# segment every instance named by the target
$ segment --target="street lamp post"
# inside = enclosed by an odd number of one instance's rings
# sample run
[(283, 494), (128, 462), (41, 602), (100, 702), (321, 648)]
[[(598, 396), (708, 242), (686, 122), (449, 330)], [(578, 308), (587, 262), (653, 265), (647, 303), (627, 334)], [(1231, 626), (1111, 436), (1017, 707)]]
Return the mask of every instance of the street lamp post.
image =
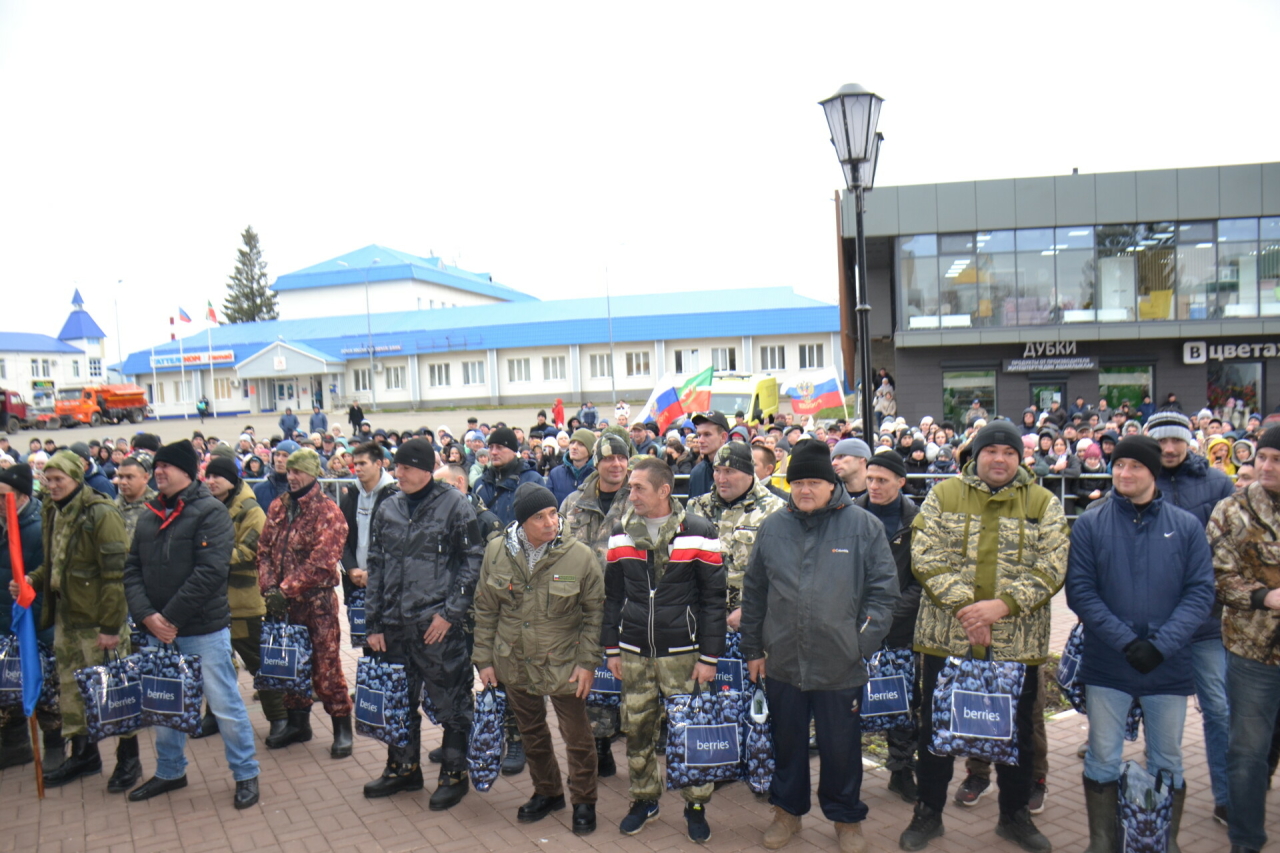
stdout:
[(841, 164), (847, 189), (855, 198), (856, 247), (855, 308), (859, 365), (862, 376), (861, 403), (864, 435), (871, 435), (874, 394), (870, 346), (868, 289), (865, 236), (863, 221), (864, 193), (872, 190), (883, 135), (876, 131), (883, 98), (856, 84), (846, 84), (834, 95), (820, 103), (825, 112), (833, 144)]
[[(376, 389), (376, 373), (374, 369), (375, 357), (375, 350), (372, 338), (370, 293), (369, 284), (369, 272), (370, 266), (380, 263), (380, 258), (374, 258), (369, 266), (364, 267), (364, 286), (366, 301), (367, 338), (367, 351), (370, 359), (369, 376), (369, 387), (371, 395), (371, 412), (377, 412)], [(348, 267), (348, 263), (338, 260), (338, 264), (344, 267)]]

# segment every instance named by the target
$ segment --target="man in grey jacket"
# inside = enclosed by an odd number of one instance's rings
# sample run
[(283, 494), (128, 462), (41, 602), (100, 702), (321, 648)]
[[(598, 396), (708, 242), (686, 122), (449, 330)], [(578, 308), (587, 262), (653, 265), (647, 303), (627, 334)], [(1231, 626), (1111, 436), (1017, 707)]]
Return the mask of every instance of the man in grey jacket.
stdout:
[(791, 489), (790, 505), (763, 521), (744, 577), (741, 649), (754, 682), (768, 675), (767, 692), (772, 719), (776, 767), (769, 796), (776, 814), (762, 841), (767, 849), (782, 848), (800, 828), (800, 818), (810, 807), (809, 720), (814, 719), (820, 758), (819, 799), (824, 815), (835, 822), (841, 853), (859, 853), (867, 848), (860, 827), (869, 810), (861, 800), (862, 762), (859, 708), (862, 688), (869, 678), (862, 660), (877, 650), (890, 628), (899, 593), (897, 571), (883, 525), (869, 513), (854, 506), (833, 469), (826, 444), (812, 439), (800, 442), (793, 451), (787, 474)]
[[(410, 439), (395, 454), (395, 474), (401, 490), (384, 501), (374, 514), (367, 561), (366, 614), (369, 649), (405, 659), (409, 695), (416, 698), (424, 689), (435, 706), (444, 734), (440, 783), (428, 802), (432, 810), (446, 810), (459, 802), (469, 789), (466, 759), (468, 737), (473, 716), (472, 670), (463, 623), (471, 606), (486, 543), (472, 507), (458, 491), (434, 479), (435, 452), (427, 439)], [(423, 782), (420, 759), (421, 716), (414, 712), (410, 719), (408, 747), (390, 747), (383, 775), (363, 788), (366, 798), (386, 797), (401, 791), (422, 790)]]

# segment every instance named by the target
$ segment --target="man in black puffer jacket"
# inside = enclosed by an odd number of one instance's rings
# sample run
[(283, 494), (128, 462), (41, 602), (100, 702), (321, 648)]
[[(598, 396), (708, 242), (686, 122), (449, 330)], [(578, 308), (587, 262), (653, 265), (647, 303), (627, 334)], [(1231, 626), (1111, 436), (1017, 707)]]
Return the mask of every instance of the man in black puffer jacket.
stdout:
[[(424, 688), (436, 708), (444, 734), (440, 784), (429, 800), (431, 810), (446, 810), (461, 800), (469, 788), (466, 759), (468, 737), (473, 717), (472, 668), (464, 629), (467, 613), (471, 609), (486, 542), (473, 509), (462, 494), (434, 478), (435, 452), (429, 440), (416, 438), (405, 442), (395, 454), (395, 474), (401, 490), (386, 499), (374, 515), (370, 538), (366, 594), (367, 646), (405, 660), (409, 695), (418, 697)], [(421, 716), (411, 715), (408, 747), (390, 747), (382, 777), (364, 786), (365, 797), (376, 798), (424, 787), (420, 763)]]
[[(184, 440), (163, 447), (156, 453), (154, 474), (159, 493), (139, 519), (124, 570), (124, 587), (131, 616), (154, 640), (171, 645), (180, 653), (200, 656), (205, 697), (220, 727), (228, 766), (236, 782), (234, 808), (247, 809), (259, 800), (258, 773), (253, 733), (237, 683), (230, 636), (230, 610), (227, 593), (235, 529), (227, 508), (198, 479), (199, 459), (190, 441)], [(142, 801), (186, 786), (185, 734), (174, 729), (157, 727), (155, 738), (157, 758), (156, 776), (127, 795), (130, 801)]]
[[(606, 596), (602, 640), (610, 671), (623, 682), (624, 719), (628, 722), (627, 756), (629, 761), (631, 809), (620, 825), (623, 834), (634, 835), (658, 814), (658, 801), (664, 786), (655, 754), (664, 696), (694, 693), (698, 686), (712, 681), (726, 641), (726, 574), (721, 558), (717, 527), (705, 519), (687, 514), (671, 496), (675, 478), (667, 464), (657, 457), (641, 457), (629, 476), (629, 506), (610, 536), (605, 575)], [(682, 788), (689, 839), (704, 843), (711, 835), (704, 813), (714, 786), (710, 784)]]

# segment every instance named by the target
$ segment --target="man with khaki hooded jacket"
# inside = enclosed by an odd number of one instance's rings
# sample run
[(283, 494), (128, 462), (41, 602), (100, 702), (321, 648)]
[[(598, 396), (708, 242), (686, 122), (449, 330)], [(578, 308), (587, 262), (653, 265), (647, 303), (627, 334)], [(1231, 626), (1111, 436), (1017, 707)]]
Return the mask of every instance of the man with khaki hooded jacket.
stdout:
[(565, 806), (560, 770), (553, 751), (543, 697), (550, 697), (567, 750), (573, 831), (583, 835), (594, 831), (597, 790), (596, 750), (585, 704), (600, 656), (600, 637), (604, 599), (604, 576), (593, 550), (564, 532), (552, 491), (530, 482), (517, 488), (513, 504), (516, 520), (487, 546), (475, 597), (475, 638), (473, 660), (485, 685), (504, 684), (524, 741), (534, 795), (517, 813), (519, 822), (534, 822)]

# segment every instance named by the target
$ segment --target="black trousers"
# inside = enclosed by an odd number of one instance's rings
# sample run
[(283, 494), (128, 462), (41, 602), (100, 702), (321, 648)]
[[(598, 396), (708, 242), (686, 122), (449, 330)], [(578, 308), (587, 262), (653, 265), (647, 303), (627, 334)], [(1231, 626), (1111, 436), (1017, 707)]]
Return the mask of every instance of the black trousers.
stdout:
[(859, 798), (863, 772), (859, 704), (862, 692), (861, 687), (835, 691), (804, 691), (775, 678), (766, 678), (765, 685), (770, 714), (776, 766), (770, 789), (770, 803), (794, 815), (804, 815), (809, 811), (811, 796), (809, 752), (809, 722), (812, 717), (815, 727), (820, 763), (818, 798), (824, 816), (835, 822), (856, 823), (866, 819), (868, 808)]
[[(1015, 713), (1019, 756), (1017, 766), (995, 765), (1001, 815), (1011, 816), (1028, 805), (1034, 778), (1033, 770), (1034, 758), (1033, 736), (1034, 730), (1034, 710), (1038, 693), (1039, 666), (1027, 666), (1022, 692), (1018, 699)], [(933, 695), (939, 675), (946, 662), (946, 658), (923, 654), (922, 703), (919, 728), (920, 732), (917, 780), (919, 802), (939, 812), (943, 811), (954, 770), (955, 757), (934, 755), (929, 749), (933, 734)]]
[[(444, 731), (444, 753), (442, 769), (451, 772), (466, 770), (466, 746), (474, 713), (473, 672), (465, 635), (460, 626), (453, 626), (441, 641), (428, 646), (422, 639), (427, 626), (384, 626), (384, 637), (388, 656), (405, 660), (410, 702), (418, 702), (424, 687), (436, 708), (439, 721)], [(418, 765), (420, 761), (422, 714), (412, 713), (409, 726), (409, 745), (403, 749), (389, 748), (390, 760), (411, 766)]]

